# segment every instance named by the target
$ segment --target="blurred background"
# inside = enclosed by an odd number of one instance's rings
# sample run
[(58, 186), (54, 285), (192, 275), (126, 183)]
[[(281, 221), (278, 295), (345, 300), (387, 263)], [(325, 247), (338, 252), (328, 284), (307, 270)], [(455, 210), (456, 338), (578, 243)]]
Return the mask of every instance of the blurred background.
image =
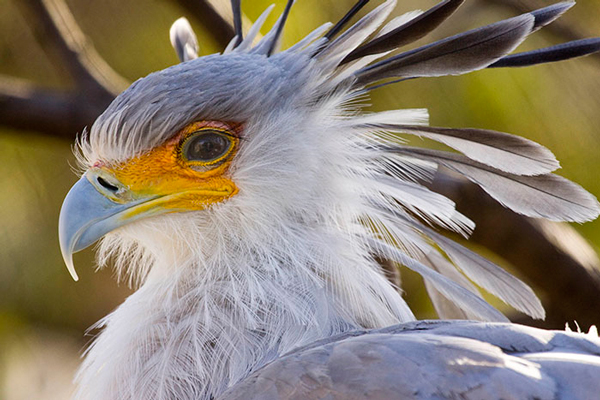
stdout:
[[(72, 391), (71, 380), (85, 346), (95, 335), (85, 331), (124, 300), (132, 289), (115, 281), (110, 270), (95, 271), (93, 250), (83, 251), (75, 259), (81, 281), (74, 283), (65, 268), (58, 248), (57, 225), (60, 204), (76, 178), (71, 147), (75, 136), (99, 114), (115, 94), (140, 77), (178, 62), (167, 35), (171, 23), (180, 16), (187, 16), (198, 36), (202, 56), (221, 51), (230, 38), (229, 0), (171, 0), (0, 0), (0, 399), (67, 399)], [(432, 125), (486, 128), (514, 133), (544, 144), (554, 152), (563, 167), (558, 172), (600, 197), (600, 55), (527, 69), (484, 70), (464, 76), (413, 80), (374, 91), (369, 109), (429, 108)], [(435, 182), (433, 187), (455, 199), (460, 210), (479, 224), (470, 246), (499, 263), (534, 287), (549, 312), (545, 323), (531, 321), (498, 305), (515, 321), (562, 329), (566, 321), (577, 320), (585, 331), (592, 323), (600, 323), (600, 278), (596, 253), (600, 245), (600, 220), (572, 227), (527, 220), (503, 210), (466, 182)], [(539, 0), (468, 0), (450, 20), (417, 45), (553, 3)], [(532, 36), (519, 50), (529, 50), (583, 37), (600, 36), (600, 1), (581, 2), (555, 23)], [(284, 37), (284, 49), (325, 21), (337, 21), (355, 1), (339, 0), (298, 0), (294, 6)], [(402, 269), (402, 282), (408, 300), (419, 318), (436, 317), (419, 278)], [(273, 0), (246, 0), (242, 6), (248, 26)], [(404, 0), (394, 14), (435, 6), (435, 0)], [(269, 28), (285, 5), (280, 0), (265, 27)], [(381, 2), (373, 1), (361, 15)]]

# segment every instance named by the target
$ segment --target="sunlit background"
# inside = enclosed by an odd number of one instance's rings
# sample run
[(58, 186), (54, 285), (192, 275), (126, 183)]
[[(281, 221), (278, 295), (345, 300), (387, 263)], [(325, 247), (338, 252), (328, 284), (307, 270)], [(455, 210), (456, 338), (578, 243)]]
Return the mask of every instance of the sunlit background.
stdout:
[[(83, 332), (118, 305), (131, 291), (125, 285), (116, 283), (109, 270), (94, 272), (93, 250), (86, 250), (75, 258), (81, 281), (73, 283), (62, 261), (57, 240), (57, 220), (62, 199), (77, 178), (72, 171), (75, 161), (71, 151), (73, 132), (65, 132), (62, 138), (33, 131), (12, 130), (2, 126), (3, 98), (0, 92), (0, 399), (67, 399), (71, 391), (71, 380), (85, 345), (93, 338)], [(429, 108), (432, 125), (487, 128), (519, 134), (548, 146), (562, 163), (560, 174), (578, 183), (600, 197), (600, 57), (588, 57), (568, 62), (524, 69), (482, 71), (465, 76), (415, 80), (381, 89), (373, 94), (371, 109)], [(203, 27), (202, 20), (181, 5), (187, 1), (165, 0), (67, 0), (67, 4), (90, 43), (114, 70), (131, 82), (152, 72), (175, 64), (177, 60), (168, 40), (168, 29), (173, 21), (184, 14), (198, 34), (202, 55), (221, 51), (212, 31)], [(68, 75), (49, 54), (47, 38), (36, 36), (36, 27), (17, 4), (26, 0), (0, 0), (0, 91), (5, 78), (25, 79), (44, 87), (68, 89), (73, 86)], [(354, 1), (343, 0), (298, 0), (292, 11), (284, 39), (284, 48), (324, 22), (340, 18)], [(468, 0), (456, 14), (428, 39), (442, 37), (516, 14), (509, 7), (499, 6), (497, 1)], [(564, 18), (564, 24), (582, 36), (600, 36), (600, 2), (589, 0), (576, 5)], [(420, 280), (409, 275), (407, 293), (420, 318), (433, 317), (430, 306), (424, 299)], [(560, 31), (535, 33), (521, 48), (525, 50), (561, 42)], [(600, 244), (600, 221), (574, 227), (597, 249)], [(253, 21), (273, 0), (248, 0), (242, 5), (246, 16)], [(405, 0), (397, 8), (396, 15), (417, 8), (430, 8), (435, 0)], [(532, 8), (552, 2), (522, 0)], [(278, 15), (285, 3), (280, 0), (273, 15)], [(572, 309), (572, 319), (577, 319), (577, 309)], [(267, 22), (267, 28), (275, 21), (274, 17)]]

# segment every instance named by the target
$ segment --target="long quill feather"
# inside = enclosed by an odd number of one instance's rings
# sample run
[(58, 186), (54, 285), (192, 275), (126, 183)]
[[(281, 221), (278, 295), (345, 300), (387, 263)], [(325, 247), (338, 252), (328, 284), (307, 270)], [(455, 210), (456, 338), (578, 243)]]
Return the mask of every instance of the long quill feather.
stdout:
[(416, 260), (411, 258), (392, 246), (384, 242), (372, 238), (369, 243), (373, 250), (383, 257), (399, 263), (416, 272), (431, 283), (443, 295), (460, 308), (464, 310), (475, 314), (486, 320), (495, 321), (505, 321), (506, 319), (502, 314), (480, 297), (439, 273)]
[[(463, 153), (469, 158), (509, 173), (520, 175), (537, 175), (549, 173), (557, 169), (560, 165), (550, 150), (539, 144), (521, 137), (498, 131), (470, 128), (447, 128), (412, 125), (398, 125), (385, 122), (388, 113), (393, 118), (394, 111), (389, 112), (377, 113), (361, 119), (360, 124), (386, 131), (407, 133), (437, 141)], [(374, 122), (378, 120), (383, 122)]]
[(387, 150), (393, 153), (408, 155), (430, 161), (434, 161), (462, 175), (481, 186), (484, 190), (500, 203), (518, 213), (532, 217), (541, 217), (556, 221), (584, 222), (596, 218), (600, 213), (600, 206), (596, 198), (578, 185), (559, 176), (551, 174), (532, 176), (520, 176), (507, 173), (474, 161), (462, 155), (436, 150), (399, 146)]
[(445, 39), (398, 55), (376, 63), (357, 72), (357, 86), (364, 86), (386, 78), (401, 77), (416, 77), (454, 75), (458, 75), (484, 68), (496, 61), (516, 48), (530, 32), (534, 23), (534, 17), (528, 13), (521, 16), (502, 21), (454, 36)]
[(463, 0), (445, 0), (432, 8), (393, 30), (376, 38), (369, 42), (359, 47), (347, 56), (342, 62), (342, 64), (355, 60), (355, 59), (396, 49), (404, 45), (409, 44), (425, 36), (436, 28), (455, 12), (458, 7), (465, 1)]

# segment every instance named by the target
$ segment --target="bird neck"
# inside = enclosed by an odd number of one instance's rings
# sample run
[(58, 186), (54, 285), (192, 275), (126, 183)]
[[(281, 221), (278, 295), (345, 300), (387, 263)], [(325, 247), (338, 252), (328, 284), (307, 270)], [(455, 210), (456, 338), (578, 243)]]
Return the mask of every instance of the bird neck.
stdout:
[[(344, 236), (316, 230), (304, 231), (301, 224), (260, 241), (245, 239), (221, 231), (205, 235), (197, 250), (186, 252), (161, 251), (162, 259), (156, 259), (144, 284), (115, 311), (101, 322), (104, 330), (89, 351), (79, 377), (80, 387), (85, 398), (179, 398), (210, 398), (246, 376), (251, 371), (280, 355), (319, 339), (360, 327), (380, 327), (412, 319), (412, 315), (395, 289), (385, 280), (374, 261), (357, 246), (349, 243)], [(89, 387), (97, 388), (99, 395), (90, 394)]]

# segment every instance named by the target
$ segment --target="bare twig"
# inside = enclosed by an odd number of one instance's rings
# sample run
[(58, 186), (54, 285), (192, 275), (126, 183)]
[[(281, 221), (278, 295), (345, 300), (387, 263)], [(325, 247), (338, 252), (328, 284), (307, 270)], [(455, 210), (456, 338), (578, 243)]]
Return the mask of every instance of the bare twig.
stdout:
[(15, 129), (35, 130), (39, 132), (72, 140), (79, 131), (91, 124), (117, 94), (127, 86), (128, 82), (113, 70), (94, 49), (81, 30), (63, 0), (22, 0), (17, 3), (32, 27), (37, 38), (57, 68), (64, 68), (72, 79), (75, 87), (70, 90), (53, 90), (9, 77), (0, 77), (0, 124)]
[[(0, 124), (13, 129), (33, 130), (53, 136), (73, 140), (77, 132), (90, 125), (115, 97), (118, 93), (128, 86), (128, 82), (112, 69), (95, 50), (80, 28), (63, 0), (22, 0), (17, 3), (28, 20), (38, 40), (56, 67), (66, 69), (74, 84), (74, 90), (57, 90), (47, 89), (37, 85), (8, 77), (0, 77)], [(208, 28), (224, 48), (234, 34), (232, 26), (213, 6), (208, 0), (175, 0), (192, 15), (196, 15), (202, 24)]]
[(43, 46), (44, 49), (56, 51), (55, 64), (65, 67), (79, 88), (94, 92), (98, 95), (113, 97), (127, 87), (129, 83), (110, 67), (95, 50), (77, 24), (74, 17), (68, 9), (64, 0), (22, 0), (17, 3), (35, 28), (39, 42), (50, 41), (50, 46)]
[(0, 123), (13, 129), (30, 130), (66, 139), (72, 141), (77, 133), (81, 131), (95, 119), (106, 107), (111, 100), (107, 98), (90, 98), (89, 94), (82, 92), (76, 93), (56, 90), (44, 89), (30, 83), (12, 78), (0, 77)]

